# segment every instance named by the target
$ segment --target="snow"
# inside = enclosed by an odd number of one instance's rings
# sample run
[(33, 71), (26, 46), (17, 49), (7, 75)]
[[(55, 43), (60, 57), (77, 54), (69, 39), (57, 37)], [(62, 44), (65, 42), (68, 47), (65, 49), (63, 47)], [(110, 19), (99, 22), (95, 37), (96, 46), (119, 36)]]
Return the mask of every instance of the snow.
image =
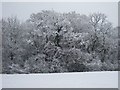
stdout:
[(45, 74), (15, 74), (12, 75), (8, 74), (10, 75), (4, 74), (2, 77), (2, 87), (5, 88), (118, 88), (118, 72), (116, 71), (107, 71), (103, 72), (85, 72), (69, 73), (61, 73)]
[(0, 74), (0, 90), (2, 90), (2, 74)]

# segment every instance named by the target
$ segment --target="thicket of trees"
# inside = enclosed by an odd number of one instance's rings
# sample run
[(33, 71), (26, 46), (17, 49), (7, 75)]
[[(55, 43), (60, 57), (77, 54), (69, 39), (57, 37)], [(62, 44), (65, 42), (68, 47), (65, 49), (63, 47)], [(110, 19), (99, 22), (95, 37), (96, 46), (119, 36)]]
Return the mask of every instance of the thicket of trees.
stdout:
[(8, 73), (6, 74), (15, 73), (48, 73), (69, 72), (76, 72), (97, 71), (109, 71), (118, 70), (118, 32), (117, 27), (113, 27), (111, 23), (107, 20), (107, 18), (104, 14), (100, 13), (94, 13), (88, 16), (86, 15), (81, 15), (75, 12), (63, 13), (58, 13), (54, 11), (50, 11), (46, 10), (47, 11), (42, 11), (36, 14), (32, 14), (28, 20), (22, 23), (16, 18), (11, 18), (3, 19), (1, 20), (2, 26), (2, 53), (3, 69), (3, 73)]

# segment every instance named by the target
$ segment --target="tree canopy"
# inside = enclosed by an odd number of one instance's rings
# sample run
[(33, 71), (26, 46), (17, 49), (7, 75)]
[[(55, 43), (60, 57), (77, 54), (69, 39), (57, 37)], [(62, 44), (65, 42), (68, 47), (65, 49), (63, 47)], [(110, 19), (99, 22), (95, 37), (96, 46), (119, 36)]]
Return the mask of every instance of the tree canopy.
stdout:
[(117, 36), (118, 31), (117, 27), (113, 27), (113, 25), (108, 20), (106, 15), (101, 13), (94, 13), (87, 16), (88, 15), (79, 14), (75, 12), (63, 13), (59, 13), (54, 11), (44, 10), (40, 12), (35, 14), (33, 12), (29, 18), (29, 19), (24, 22), (21, 23), (16, 17), (14, 18), (1, 19), (2, 25), (2, 53), (3, 69), (3, 73), (9, 73), (7, 74), (14, 73), (51, 73), (72, 72), (76, 72), (97, 71), (111, 71), (118, 70), (118, 59), (117, 55), (118, 51), (118, 34)]

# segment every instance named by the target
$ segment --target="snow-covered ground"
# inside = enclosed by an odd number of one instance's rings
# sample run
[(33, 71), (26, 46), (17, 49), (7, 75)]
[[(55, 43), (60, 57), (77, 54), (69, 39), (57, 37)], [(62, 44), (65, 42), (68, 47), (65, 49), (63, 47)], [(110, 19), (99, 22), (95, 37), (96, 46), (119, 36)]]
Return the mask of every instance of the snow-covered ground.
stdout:
[(2, 89), (2, 74), (0, 74), (0, 89)]
[(106, 72), (89, 72), (67, 73), (62, 73), (46, 74), (21, 74), (7, 75), (3, 75), (2, 78), (2, 87), (5, 88), (118, 88), (118, 72), (116, 71), (111, 71), (113, 72), (108, 71)]

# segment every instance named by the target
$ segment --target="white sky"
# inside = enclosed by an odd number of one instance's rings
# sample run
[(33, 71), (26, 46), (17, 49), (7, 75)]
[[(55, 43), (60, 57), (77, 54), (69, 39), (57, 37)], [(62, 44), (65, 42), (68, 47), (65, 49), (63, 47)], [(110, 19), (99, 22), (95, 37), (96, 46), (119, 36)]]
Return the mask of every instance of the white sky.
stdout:
[(27, 3), (23, 2), (6, 2), (2, 3), (2, 16), (5, 17), (17, 16), (20, 20), (24, 21), (29, 18), (30, 14), (40, 12), (42, 10), (53, 10), (59, 12), (65, 12), (76, 11), (77, 13), (89, 15), (91, 13), (98, 12), (105, 13), (107, 17), (108, 15), (108, 20), (113, 23), (114, 26), (117, 26), (118, 24), (118, 3), (116, 2), (80, 2), (76, 3), (70, 2), (55, 2), (57, 3), (53, 2), (45, 2), (47, 3), (41, 2), (25, 2)]

